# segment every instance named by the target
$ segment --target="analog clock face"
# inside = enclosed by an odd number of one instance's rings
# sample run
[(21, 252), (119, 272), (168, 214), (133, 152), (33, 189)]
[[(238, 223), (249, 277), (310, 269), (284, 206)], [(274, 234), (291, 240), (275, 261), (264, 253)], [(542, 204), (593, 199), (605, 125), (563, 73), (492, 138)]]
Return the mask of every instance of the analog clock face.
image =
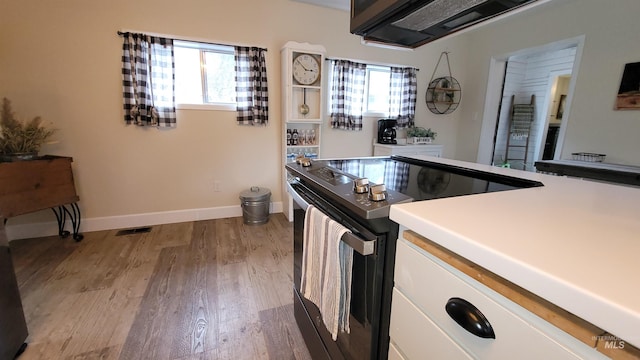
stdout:
[(308, 85), (312, 84), (316, 82), (320, 75), (320, 65), (315, 57), (309, 54), (301, 54), (296, 57), (293, 61), (293, 77), (299, 84), (304, 85)]

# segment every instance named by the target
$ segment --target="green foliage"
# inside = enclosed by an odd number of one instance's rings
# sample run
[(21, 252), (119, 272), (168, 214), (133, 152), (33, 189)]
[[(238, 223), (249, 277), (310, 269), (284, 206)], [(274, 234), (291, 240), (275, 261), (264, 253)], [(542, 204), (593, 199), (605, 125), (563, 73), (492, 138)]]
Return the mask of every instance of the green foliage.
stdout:
[(7, 98), (3, 98), (0, 122), (0, 154), (30, 153), (39, 151), (42, 144), (46, 142), (55, 132), (55, 129), (49, 129), (44, 126), (40, 117), (36, 117), (29, 121), (18, 121), (11, 109), (11, 103)]
[(430, 129), (432, 128), (425, 129), (421, 127), (412, 127), (407, 129), (407, 137), (428, 137), (434, 139), (437, 135), (438, 134)]

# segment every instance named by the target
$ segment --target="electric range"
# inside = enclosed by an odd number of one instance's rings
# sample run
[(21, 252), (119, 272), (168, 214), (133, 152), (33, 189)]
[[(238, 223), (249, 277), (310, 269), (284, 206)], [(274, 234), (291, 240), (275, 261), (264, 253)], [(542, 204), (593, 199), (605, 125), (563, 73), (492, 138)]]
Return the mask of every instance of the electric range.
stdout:
[[(340, 159), (302, 160), (285, 166), (288, 173), (288, 189), (294, 200), (294, 316), (311, 354), (316, 359), (386, 359), (389, 345), (389, 329), (396, 241), (398, 237), (398, 225), (389, 219), (390, 206), (403, 203), (518, 189), (543, 185), (539, 182), (428, 161), (399, 156)], [(350, 332), (339, 332), (335, 341), (324, 324), (319, 308), (303, 296), (300, 291), (302, 259), (304, 255), (304, 231), (306, 211), (310, 204), (351, 230), (349, 237), (341, 239), (354, 249), (353, 257), (350, 310)]]

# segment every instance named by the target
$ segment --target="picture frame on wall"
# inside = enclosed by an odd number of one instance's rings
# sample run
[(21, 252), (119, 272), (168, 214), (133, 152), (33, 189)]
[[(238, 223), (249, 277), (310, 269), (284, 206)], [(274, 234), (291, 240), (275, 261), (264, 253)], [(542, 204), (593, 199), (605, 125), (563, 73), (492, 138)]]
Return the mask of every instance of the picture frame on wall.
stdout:
[(640, 62), (628, 63), (625, 65), (623, 73), (614, 108), (616, 110), (640, 110)]
[(567, 94), (561, 94), (560, 97), (556, 115), (556, 119), (562, 119), (565, 107)]

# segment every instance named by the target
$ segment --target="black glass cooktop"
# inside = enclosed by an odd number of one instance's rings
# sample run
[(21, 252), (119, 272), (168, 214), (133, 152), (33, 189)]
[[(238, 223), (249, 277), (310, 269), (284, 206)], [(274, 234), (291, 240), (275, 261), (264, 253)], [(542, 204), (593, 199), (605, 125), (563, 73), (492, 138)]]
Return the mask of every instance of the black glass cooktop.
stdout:
[[(410, 201), (419, 201), (450, 197), (512, 190), (544, 185), (539, 182), (439, 163), (398, 156), (377, 157), (346, 159), (315, 160), (309, 168), (294, 164), (288, 164), (287, 169), (305, 183), (316, 189), (324, 197), (342, 203), (349, 208), (355, 208), (367, 218), (388, 214), (388, 205)], [(358, 178), (367, 178), (370, 184), (385, 184), (388, 193), (387, 200), (379, 202), (368, 201), (366, 194), (353, 194), (353, 180)]]
[(367, 177), (371, 183), (379, 184), (384, 183), (388, 189), (407, 195), (416, 201), (475, 194), (511, 190), (543, 185), (532, 180), (511, 177), (438, 163), (424, 161), (401, 157), (391, 158), (373, 158), (328, 160), (325, 168), (319, 169), (318, 173), (331, 174), (330, 167), (341, 171), (334, 173), (335, 177), (328, 177), (328, 181), (332, 181), (336, 184), (349, 183), (353, 180), (350, 177), (339, 173), (345, 173), (356, 177)]

